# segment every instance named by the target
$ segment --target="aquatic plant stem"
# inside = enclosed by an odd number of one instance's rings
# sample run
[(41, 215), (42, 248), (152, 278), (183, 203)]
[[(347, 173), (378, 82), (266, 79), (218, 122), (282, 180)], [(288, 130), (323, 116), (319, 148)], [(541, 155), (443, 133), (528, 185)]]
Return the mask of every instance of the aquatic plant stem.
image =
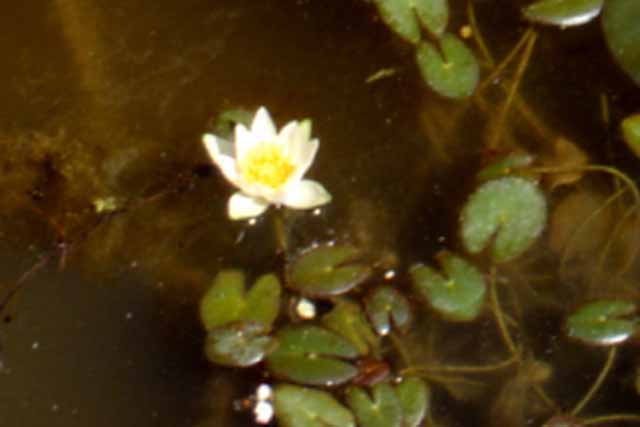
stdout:
[(497, 149), (499, 145), (500, 137), (503, 131), (507, 117), (523, 77), (525, 71), (529, 63), (537, 37), (537, 33), (533, 31), (529, 34), (522, 58), (518, 65), (517, 69), (510, 87), (508, 91), (507, 96), (499, 112), (498, 117), (491, 130), (492, 130), (487, 145), (489, 149)]
[(276, 209), (273, 215), (273, 220), (274, 236), (276, 241), (276, 245), (278, 249), (284, 256), (287, 261), (289, 250), (289, 231), (287, 225), (287, 219), (285, 218), (284, 209)]
[(403, 343), (400, 337), (395, 333), (391, 332), (388, 336), (394, 348), (398, 353), (403, 364), (406, 368), (400, 371), (402, 372), (412, 366), (412, 358), (406, 347)]
[(577, 416), (582, 410), (591, 400), (595, 394), (603, 384), (611, 369), (615, 360), (617, 352), (617, 347), (612, 347), (609, 351), (606, 361), (597, 378), (583, 398), (578, 402), (571, 412), (571, 416)]
[(494, 364), (477, 366), (469, 365), (443, 365), (427, 366), (429, 365), (422, 366), (418, 365), (409, 367), (401, 371), (402, 375), (410, 374), (418, 372), (431, 373), (442, 373), (475, 374), (490, 373), (509, 367), (519, 360), (518, 356), (513, 355), (509, 358)]
[(500, 306), (497, 295), (495, 276), (496, 275), (495, 266), (491, 268), (489, 288), (490, 288), (490, 293), (491, 305), (498, 328), (503, 340), (511, 354), (515, 357), (519, 359), (519, 352), (509, 332), (505, 322), (504, 315)]
[(478, 86), (475, 93), (479, 93), (482, 91), (496, 79), (512, 61), (529, 40), (534, 30), (530, 27), (523, 35), (512, 50), (508, 54), (498, 65), (494, 67), (492, 71)]
[(634, 414), (610, 414), (612, 415), (607, 415), (589, 418), (580, 420), (581, 425), (585, 426), (588, 425), (593, 425), (602, 423), (615, 422), (636, 422), (640, 423), (640, 415)]

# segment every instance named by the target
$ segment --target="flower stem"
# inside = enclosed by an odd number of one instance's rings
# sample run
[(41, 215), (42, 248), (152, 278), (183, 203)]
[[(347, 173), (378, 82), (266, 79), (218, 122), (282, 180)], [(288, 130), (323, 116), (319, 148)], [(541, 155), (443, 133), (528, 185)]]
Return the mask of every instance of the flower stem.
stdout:
[(590, 401), (602, 385), (604, 381), (609, 373), (612, 367), (617, 353), (617, 347), (612, 347), (608, 353), (607, 359), (596, 380), (592, 385), (589, 390), (579, 403), (575, 406), (571, 412), (571, 416), (577, 416), (581, 411)]

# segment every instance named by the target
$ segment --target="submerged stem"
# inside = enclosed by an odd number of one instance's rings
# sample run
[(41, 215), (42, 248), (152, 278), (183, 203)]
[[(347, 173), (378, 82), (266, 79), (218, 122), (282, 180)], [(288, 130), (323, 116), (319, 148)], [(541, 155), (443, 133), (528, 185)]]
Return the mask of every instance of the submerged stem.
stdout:
[(634, 414), (612, 414), (608, 415), (600, 416), (581, 420), (581, 425), (591, 425), (603, 423), (608, 422), (616, 422), (620, 421), (625, 422), (636, 422), (640, 423), (640, 415)]
[(396, 333), (392, 332), (388, 335), (395, 350), (397, 351), (404, 366), (408, 367), (401, 371), (401, 373), (405, 371), (410, 368), (412, 364), (411, 357), (406, 347), (402, 342), (402, 340), (398, 337)]
[(418, 372), (431, 373), (441, 373), (445, 372), (450, 373), (459, 373), (461, 374), (466, 373), (473, 374), (490, 373), (510, 366), (519, 360), (516, 355), (513, 355), (509, 358), (494, 364), (477, 366), (471, 365), (450, 365), (428, 366), (429, 365), (422, 366), (418, 365), (409, 367), (401, 371), (401, 375), (410, 374)]
[(571, 416), (577, 416), (586, 405), (588, 404), (595, 394), (603, 384), (613, 365), (617, 352), (617, 347), (612, 347), (608, 353), (607, 359), (597, 378), (588, 391), (578, 404), (574, 408), (571, 412)]
[(482, 81), (478, 87), (477, 92), (480, 92), (484, 89), (496, 79), (512, 61), (523, 47), (528, 42), (530, 37), (533, 32), (533, 28), (529, 28), (523, 35), (513, 48), (507, 55), (498, 65), (494, 67), (491, 73)]
[(519, 360), (519, 352), (509, 332), (505, 322), (504, 315), (500, 306), (497, 294), (495, 278), (495, 267), (492, 267), (490, 275), (490, 285), (489, 283), (491, 304), (495, 319), (502, 338), (511, 354)]

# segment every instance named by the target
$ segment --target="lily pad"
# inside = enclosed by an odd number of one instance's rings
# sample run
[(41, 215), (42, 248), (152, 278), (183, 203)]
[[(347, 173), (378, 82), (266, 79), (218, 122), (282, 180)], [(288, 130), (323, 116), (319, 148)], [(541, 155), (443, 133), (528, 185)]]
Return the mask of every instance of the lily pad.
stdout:
[(207, 357), (211, 362), (226, 366), (239, 367), (246, 367), (254, 365), (262, 361), (266, 355), (274, 349), (276, 345), (274, 339), (267, 335), (263, 324), (251, 322), (239, 322), (230, 325), (210, 330), (207, 336), (205, 347), (205, 353)]
[(401, 406), (403, 410), (403, 416), (402, 427), (419, 427), (430, 410), (430, 389), (424, 381), (418, 378), (411, 377), (403, 380), (395, 389)]
[(416, 61), (425, 82), (436, 92), (443, 96), (451, 98), (462, 98), (471, 95), (474, 91), (479, 79), (479, 67), (473, 52), (460, 40), (454, 35), (445, 33), (440, 40), (440, 49), (426, 41), (421, 42), (416, 51)]
[(567, 331), (569, 336), (593, 345), (608, 346), (620, 344), (625, 341), (638, 330), (638, 318), (633, 316), (636, 312), (636, 306), (633, 302), (618, 300), (600, 300), (581, 307), (567, 319)]
[(359, 255), (358, 250), (351, 245), (337, 245), (335, 246), (322, 246), (303, 253), (293, 264), (290, 273), (289, 286), (305, 296), (315, 298), (330, 298), (348, 292), (371, 276), (371, 269), (368, 265), (356, 261)]
[(441, 36), (444, 32), (448, 22), (449, 16), (448, 0), (375, 0), (379, 12), (384, 22), (401, 37), (413, 44), (418, 44), (421, 37), (420, 22), (430, 32), (437, 37)]
[(275, 414), (279, 424), (283, 427), (355, 427), (355, 420), (353, 414), (330, 394), (324, 391), (291, 385), (280, 385), (275, 388), (274, 393)]
[(359, 354), (363, 356), (368, 354), (371, 349), (377, 350), (379, 346), (379, 339), (371, 328), (360, 305), (348, 300), (339, 300), (333, 309), (323, 317), (322, 322), (324, 326), (345, 338), (358, 349)]
[(518, 177), (506, 177), (485, 182), (468, 200), (462, 212), (461, 219), (462, 224), (461, 235), (464, 246), (470, 253), (479, 253), (494, 240), (491, 252), (494, 261), (503, 262), (513, 259), (525, 251), (541, 234), (546, 223), (547, 213), (547, 207), (546, 200), (536, 184), (530, 180)]
[(364, 389), (357, 387), (350, 388), (347, 392), (347, 397), (348, 403), (357, 419), (359, 427), (401, 427), (402, 419), (402, 407), (400, 401), (393, 388), (388, 384), (376, 384), (372, 389), (372, 399)]
[(445, 277), (431, 267), (420, 265), (411, 270), (414, 288), (432, 307), (446, 318), (455, 321), (469, 321), (474, 319), (481, 310), (486, 292), (486, 287), (483, 276), (475, 267), (463, 259), (448, 252), (443, 252), (439, 257), (439, 261), (444, 271)]
[(331, 386), (345, 383), (358, 374), (357, 368), (342, 359), (356, 359), (359, 354), (358, 349), (341, 336), (320, 327), (306, 326), (290, 327), (281, 330), (277, 335), (279, 345), (278, 349), (267, 358), (268, 370), (278, 377), (308, 385)]
[(419, 19), (426, 29), (430, 31), (434, 35), (438, 37), (444, 34), (449, 18), (449, 7), (448, 0), (404, 0), (409, 2), (414, 7)]
[(205, 329), (210, 330), (226, 324), (242, 320), (246, 321), (261, 322), (269, 331), (279, 312), (281, 288), (279, 280), (272, 274), (261, 276), (256, 282), (249, 292), (245, 292), (245, 276), (240, 270), (223, 270), (216, 277), (213, 284), (200, 301), (200, 316)]
[(365, 300), (365, 308), (370, 321), (376, 331), (380, 335), (387, 335), (391, 330), (392, 323), (396, 327), (402, 332), (406, 332), (410, 326), (412, 318), (411, 309), (408, 301), (402, 294), (395, 289), (389, 286), (381, 286), (374, 290)]
[(604, 7), (602, 21), (605, 37), (610, 50), (618, 63), (625, 72), (634, 80), (637, 85), (640, 85), (640, 24), (640, 2), (636, 0), (606, 0)]
[(624, 119), (621, 125), (624, 140), (628, 147), (632, 150), (636, 157), (640, 157), (640, 114), (634, 114)]
[(477, 175), (478, 180), (483, 181), (499, 178), (510, 175), (520, 169), (531, 165), (534, 159), (533, 156), (525, 152), (518, 151), (509, 154), (501, 159), (483, 168)]
[(524, 17), (530, 21), (562, 27), (562, 28), (582, 25), (588, 23), (599, 15), (603, 6), (604, 0), (540, 0), (522, 9)]

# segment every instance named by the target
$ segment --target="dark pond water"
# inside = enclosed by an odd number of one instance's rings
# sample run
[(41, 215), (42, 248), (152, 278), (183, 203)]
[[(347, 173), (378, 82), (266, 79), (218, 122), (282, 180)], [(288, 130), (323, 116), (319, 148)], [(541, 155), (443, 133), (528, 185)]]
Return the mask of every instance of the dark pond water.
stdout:
[[(240, 266), (259, 274), (277, 265), (268, 215), (252, 227), (227, 220), (224, 208), (231, 189), (210, 163), (200, 142), (200, 134), (212, 128), (215, 115), (228, 108), (267, 106), (279, 125), (295, 118), (311, 117), (322, 147), (309, 175), (329, 188), (335, 201), (318, 216), (296, 215), (298, 246), (334, 239), (351, 241), (375, 253), (399, 270), (455, 244), (459, 207), (473, 188), (472, 176), (489, 155), (485, 149), (486, 130), (503, 96), (486, 96), (484, 109), (470, 102), (445, 101), (425, 87), (414, 64), (412, 49), (389, 32), (366, 1), (260, 0), (35, 0), (5, 3), (1, 17), (0, 52), (0, 298), (13, 297), (3, 311), (0, 327), (0, 426), (214, 426), (251, 425), (245, 418), (231, 413), (231, 401), (247, 394), (252, 383), (239, 373), (210, 367), (202, 353), (203, 334), (196, 314), (197, 299), (220, 267)], [(609, 59), (598, 24), (569, 31), (542, 30), (520, 92), (547, 128), (574, 141), (596, 161), (616, 165), (637, 179), (639, 163), (622, 147), (614, 123), (640, 105), (640, 93)], [(573, 298), (588, 269), (578, 263), (571, 266), (569, 290), (548, 292), (551, 304), (535, 304), (522, 316), (532, 350), (555, 368), (550, 393), (566, 410), (582, 395), (597, 374), (605, 353), (566, 342), (558, 333), (563, 311), (557, 304), (564, 297)], [(520, 1), (473, 1), (488, 44), (497, 59), (506, 55), (528, 27), (519, 18)], [(448, 337), (441, 355), (471, 364), (464, 349), (477, 344), (491, 355), (500, 345), (489, 315), (472, 327), (440, 324), (439, 335)], [(634, 346), (623, 351), (612, 382), (588, 410), (596, 414), (633, 411), (638, 401), (628, 380), (634, 368)], [(487, 418), (488, 397), (457, 400), (439, 395), (434, 410), (444, 425), (506, 425)], [(549, 271), (558, 286), (553, 254), (546, 243), (534, 248), (533, 265), (516, 265), (504, 276)], [(526, 148), (549, 150), (518, 118), (512, 120), (513, 134)], [(608, 185), (595, 178), (580, 186), (598, 204)], [(466, 24), (465, 1), (452, 0), (452, 29)], [(112, 197), (119, 209), (111, 214), (97, 214), (94, 202)], [(638, 291), (620, 284), (602, 292), (638, 299)], [(367, 78), (383, 68), (394, 68), (393, 76), (368, 84)], [(498, 394), (506, 379), (492, 376), (485, 388)], [(638, 279), (636, 265), (617, 282)], [(609, 106), (610, 124), (602, 119), (602, 97)], [(527, 401), (524, 385), (515, 394)]]

